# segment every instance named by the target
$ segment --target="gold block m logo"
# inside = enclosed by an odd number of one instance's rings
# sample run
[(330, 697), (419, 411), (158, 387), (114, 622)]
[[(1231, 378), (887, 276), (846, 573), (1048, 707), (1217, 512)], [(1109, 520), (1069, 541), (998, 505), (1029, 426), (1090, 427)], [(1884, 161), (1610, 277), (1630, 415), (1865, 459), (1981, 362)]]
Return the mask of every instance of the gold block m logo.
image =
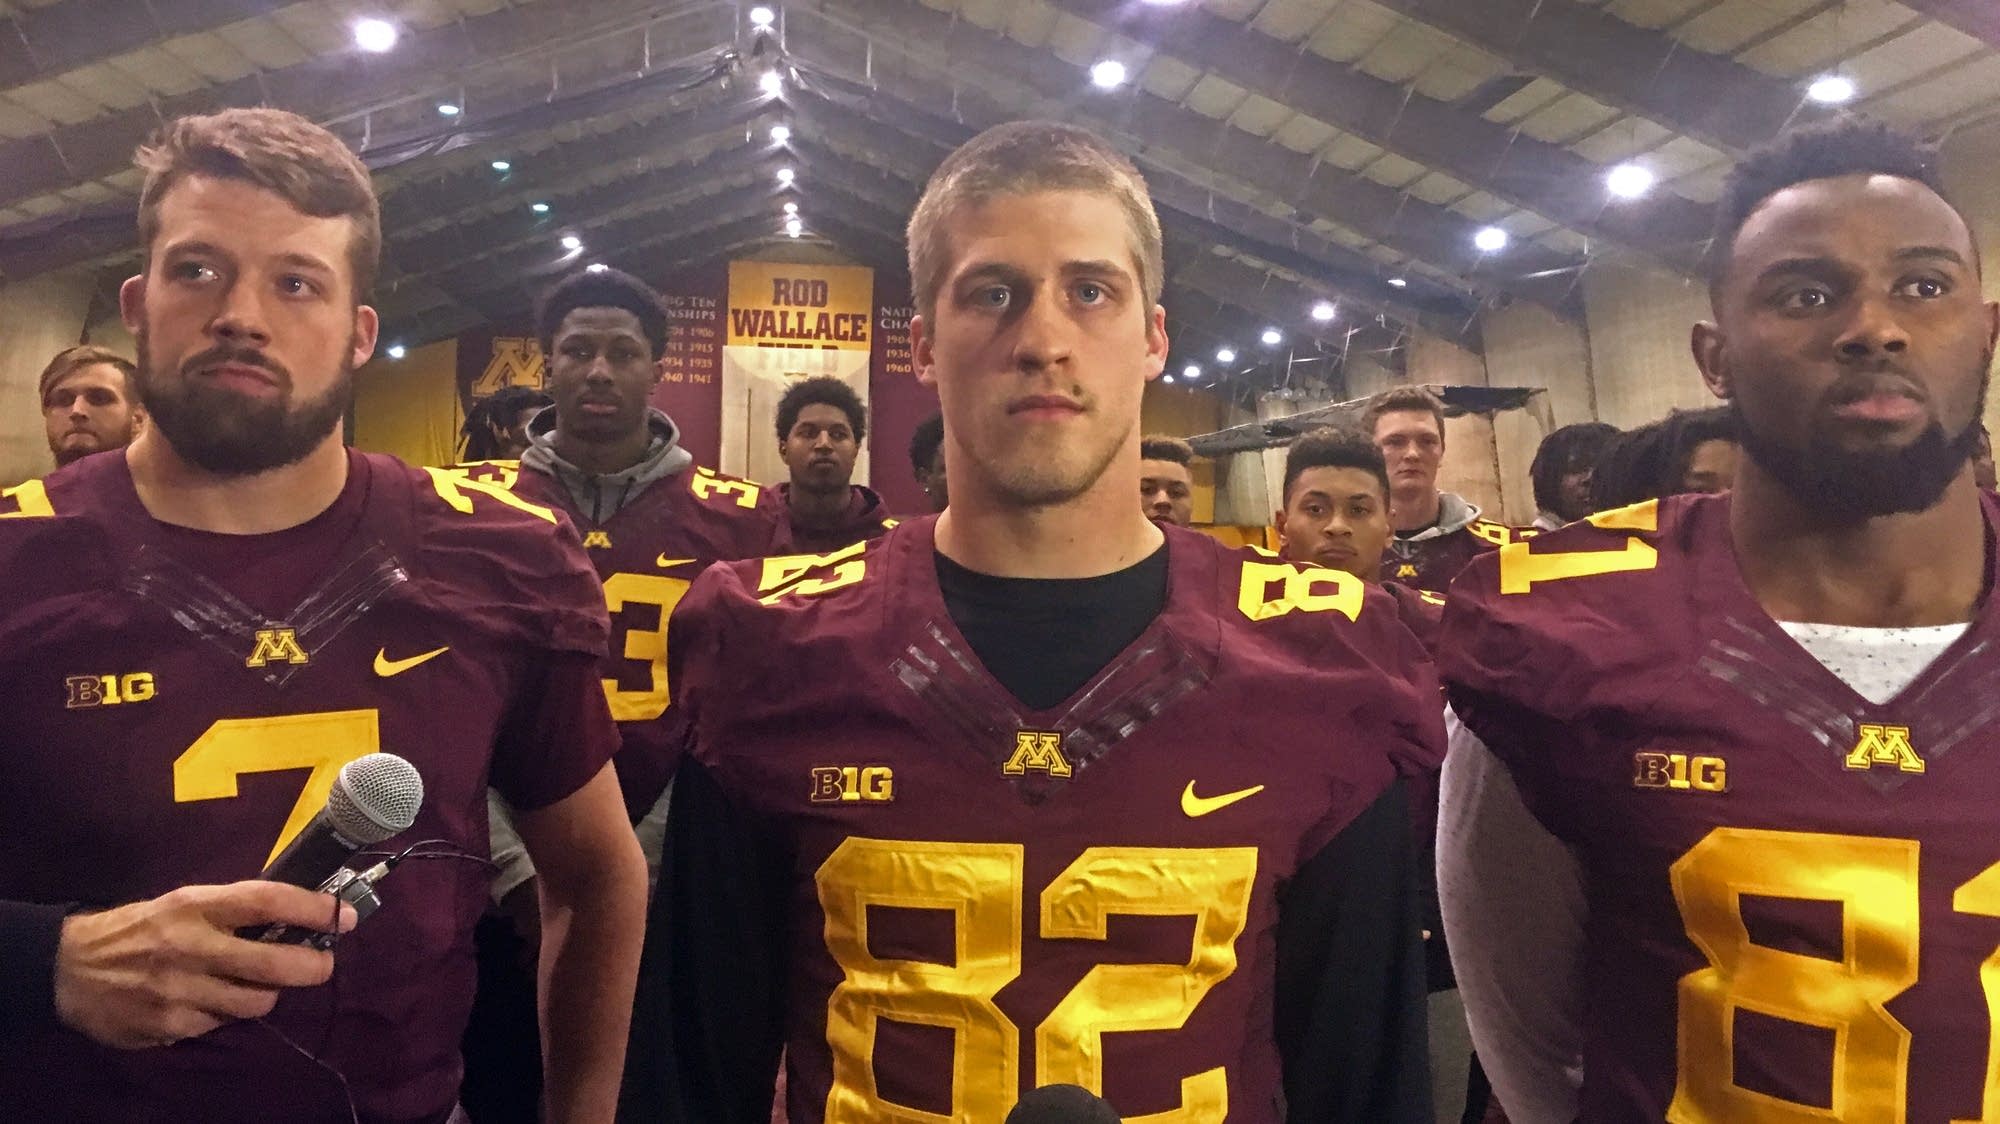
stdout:
[(585, 534), (582, 544), (586, 549), (609, 549), (613, 545), (608, 532), (601, 530), (592, 530)]
[(1017, 734), (1016, 748), (1003, 767), (1003, 774), (1020, 776), (1032, 771), (1041, 771), (1052, 777), (1065, 778), (1072, 776), (1072, 768), (1062, 753), (1062, 736), (1060, 732), (1050, 731), (1020, 730)]
[(1894, 766), (1906, 773), (1921, 774), (1925, 772), (1925, 762), (1916, 754), (1909, 737), (1908, 727), (1865, 724), (1859, 727), (1859, 741), (1843, 762), (1848, 770), (1867, 770), (1879, 766)]
[(265, 667), (267, 663), (280, 662), (302, 665), (308, 663), (308, 657), (296, 639), (293, 628), (279, 628), (275, 629), (261, 629), (256, 632), (253, 650), (246, 662), (246, 667), (255, 668)]

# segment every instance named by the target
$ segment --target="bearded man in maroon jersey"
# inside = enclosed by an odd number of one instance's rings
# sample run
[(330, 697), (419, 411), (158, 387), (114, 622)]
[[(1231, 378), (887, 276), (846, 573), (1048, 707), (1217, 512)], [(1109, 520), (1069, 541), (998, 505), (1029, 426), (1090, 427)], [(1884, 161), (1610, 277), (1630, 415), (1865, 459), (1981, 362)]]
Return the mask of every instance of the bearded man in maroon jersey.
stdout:
[(1423, 971), (1404, 779), (1437, 760), (1442, 723), (1428, 660), (1387, 597), (1347, 573), (1293, 565), (1148, 520), (1138, 505), (1140, 395), (1167, 357), (1160, 230), (1140, 173), (1104, 141), (1074, 126), (1026, 121), (983, 132), (940, 165), (910, 223), (916, 365), (943, 404), (951, 507), (834, 554), (711, 568), (675, 613), (670, 652), (693, 740), (676, 785), (623, 1106), (632, 1118), (764, 1124), (782, 1046), (792, 1124), (934, 1118), (999, 1122), (1027, 1089), (1080, 1084), (1131, 1117), (1165, 1112), (1203, 1124), (1428, 1120)]
[[(519, 808), (518, 829), (541, 868), (548, 1106), (556, 1120), (606, 1120), (613, 1108), (641, 934), (645, 874), (608, 761), (617, 743), (595, 674), (607, 631), (595, 579), (574, 535), (554, 513), (493, 487), (341, 447), (340, 424), (352, 401), (352, 373), (375, 346), (377, 314), (364, 303), (379, 257), (379, 211), (366, 168), (329, 132), (290, 113), (260, 108), (178, 120), (139, 153), (144, 271), (121, 289), (122, 314), (139, 343), (139, 390), (152, 422), (123, 454), (92, 457), (0, 497), (0, 676), (10, 701), (0, 721), (9, 767), (0, 794), (0, 898), (73, 905), (0, 914), (9, 947), (53, 950), (52, 962), (9, 958), (7, 1062), (0, 1066), (0, 1116), (9, 1119), (213, 1121), (447, 1121), (457, 1111), (459, 1038), (473, 994), (470, 933), (486, 896), (487, 785)], [(407, 861), (381, 887), (382, 906), (328, 954), (243, 940), (238, 927), (274, 920), (325, 928), (335, 919), (327, 897), (251, 880), (321, 807), (340, 767), (380, 748), (406, 757), (424, 778), (424, 803), (406, 840), (471, 861)]]
[(1694, 354), (1709, 389), (1733, 409), (1743, 450), (1732, 495), (1675, 497), (1608, 512), (1478, 560), (1451, 588), (1442, 649), (1451, 701), (1462, 722), (1445, 773), (1440, 879), (1454, 959), (1477, 1050), (1515, 1121), (1931, 1121), (2000, 1119), (1999, 991), (1993, 968), (2000, 930), (2000, 644), (1994, 541), (2000, 506), (1976, 487), (1971, 465), (2000, 315), (1981, 295), (1980, 255), (1965, 219), (1943, 196), (1936, 154), (1876, 124), (1846, 121), (1787, 134), (1738, 165), (1721, 200), (1710, 287), (1715, 321), (1694, 327)]

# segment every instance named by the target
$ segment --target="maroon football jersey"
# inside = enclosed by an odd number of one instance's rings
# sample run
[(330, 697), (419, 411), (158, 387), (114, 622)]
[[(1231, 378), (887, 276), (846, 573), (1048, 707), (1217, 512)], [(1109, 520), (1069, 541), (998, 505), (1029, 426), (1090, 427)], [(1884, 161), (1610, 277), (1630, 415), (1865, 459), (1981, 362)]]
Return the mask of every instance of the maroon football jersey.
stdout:
[(504, 460), (460, 466), (460, 471), (513, 488), (521, 496), (564, 513), (576, 528), (603, 583), (613, 631), (603, 661), (604, 687), (624, 742), (615, 762), (629, 810), (636, 819), (652, 807), (671, 776), (682, 744), (665, 717), (669, 704), (666, 622), (697, 574), (714, 562), (754, 558), (782, 552), (783, 517), (761, 502), (767, 488), (697, 466), (652, 484), (601, 524), (581, 512), (567, 487), (547, 473)]
[[(571, 531), (553, 514), (500, 489), (350, 451), (348, 486), (324, 515), (277, 535), (221, 536), (158, 524), (141, 505), (122, 453), (90, 458), (0, 497), (0, 680), (10, 685), (0, 730), (8, 767), (0, 793), (0, 898), (109, 907), (189, 885), (251, 879), (322, 806), (339, 767), (377, 749), (405, 756), (424, 779), (424, 802), (413, 829), (384, 846), (433, 840), (476, 861), (406, 861), (381, 884), (382, 908), (338, 944), (332, 984), (287, 992), (265, 1025), (242, 1021), (165, 1049), (108, 1050), (64, 1029), (12, 1041), (0, 1070), (0, 1118), (97, 1121), (350, 1121), (337, 1070), (366, 1121), (441, 1121), (457, 1101), (460, 1038), (473, 995), (472, 933), (490, 883), (485, 792), (490, 783), (525, 808), (550, 805), (596, 776), (615, 748), (615, 734), (589, 671), (608, 631), (596, 582)], [(301, 1055), (277, 1031), (325, 1063)]]
[(1103, 1094), (1127, 1116), (1254, 1124), (1279, 1121), (1280, 1067), (1272, 1020), (1277, 896), (1293, 873), (1399, 777), (1438, 760), (1442, 720), (1431, 666), (1385, 596), (1347, 574), (1230, 550), (1203, 535), (1167, 527), (1168, 603), (1143, 634), (1069, 699), (1045, 711), (1026, 710), (986, 672), (951, 619), (937, 581), (932, 517), (835, 554), (712, 568), (682, 603), (673, 623), (696, 758), (746, 814), (773, 826), (788, 853), (787, 1076), (791, 1124), (929, 1119), (999, 1122), (1025, 1089), (1071, 1082)]
[(851, 484), (849, 504), (838, 524), (830, 528), (817, 528), (805, 526), (794, 519), (790, 504), (791, 483), (782, 483), (765, 487), (760, 502), (770, 513), (782, 536), (779, 546), (771, 554), (811, 554), (826, 553), (881, 536), (898, 523), (888, 515), (879, 495), (868, 487)]
[(1530, 535), (1485, 519), (1475, 519), (1458, 531), (1428, 539), (1408, 540), (1392, 536), (1383, 564), (1383, 579), (1437, 594), (1444, 594), (1458, 575), (1473, 559)]
[[(2000, 1001), (2000, 757), (2000, 663), (2000, 609), (1991, 596), (1966, 634), (1890, 703), (1872, 705), (1795, 643), (1753, 598), (1734, 559), (1727, 497), (1678, 497), (1603, 514), (1478, 560), (1452, 590), (1441, 651), (1451, 700), (1465, 722), (1506, 765), (1535, 815), (1577, 853), (1588, 905), (1583, 1119), (1695, 1122), (2000, 1120), (2000, 1060), (1990, 1014)], [(1984, 498), (1989, 544), (2000, 503)]]

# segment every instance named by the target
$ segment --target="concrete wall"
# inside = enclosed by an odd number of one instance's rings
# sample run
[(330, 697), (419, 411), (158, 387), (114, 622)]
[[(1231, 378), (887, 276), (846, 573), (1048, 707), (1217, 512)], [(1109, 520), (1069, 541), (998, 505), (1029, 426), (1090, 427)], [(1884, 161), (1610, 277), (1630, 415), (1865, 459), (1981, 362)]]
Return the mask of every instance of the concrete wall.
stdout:
[(56, 352), (84, 341), (95, 285), (94, 278), (84, 272), (66, 272), (39, 277), (0, 288), (0, 383), (0, 486), (45, 474), (53, 468), (40, 407), (38, 381), (41, 372)]
[[(1690, 353), (1690, 334), (1693, 323), (1711, 317), (1706, 289), (1700, 282), (1642, 265), (1603, 262), (1592, 266), (1585, 274), (1583, 286), (1588, 325), (1591, 379), (1595, 389), (1598, 418), (1624, 428), (1659, 419), (1675, 408), (1700, 408), (1717, 404), (1702, 383)], [(1559, 411), (1560, 425), (1574, 419)]]

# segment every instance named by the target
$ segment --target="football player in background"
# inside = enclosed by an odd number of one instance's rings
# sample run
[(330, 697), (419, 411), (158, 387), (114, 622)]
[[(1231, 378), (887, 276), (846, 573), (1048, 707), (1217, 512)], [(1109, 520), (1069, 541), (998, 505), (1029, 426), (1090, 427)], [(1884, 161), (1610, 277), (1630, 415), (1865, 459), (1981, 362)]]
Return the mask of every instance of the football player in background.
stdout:
[(775, 416), (780, 455), (788, 468), (790, 481), (764, 489), (763, 501), (785, 536), (774, 553), (797, 554), (824, 553), (882, 535), (893, 525), (874, 489), (851, 483), (859, 453), (867, 433), (867, 412), (857, 393), (843, 381), (828, 375), (796, 381), (781, 398)]
[[(139, 391), (151, 421), (131, 447), (4, 492), (0, 570), (9, 598), (0, 625), (0, 676), (11, 702), (0, 722), (9, 774), (0, 791), (0, 898), (56, 903), (53, 972), (7, 1002), (49, 1017), (13, 1027), (0, 1073), (0, 1116), (10, 1120), (447, 1121), (458, 1103), (458, 1037), (472, 998), (471, 931), (485, 898), (489, 781), (519, 808), (519, 831), (542, 868), (544, 1032), (551, 1119), (605, 1120), (613, 1109), (643, 920), (644, 870), (607, 763), (617, 743), (594, 671), (607, 628), (595, 581), (575, 537), (551, 511), (448, 474), (342, 448), (340, 425), (376, 336), (376, 312), (362, 302), (378, 265), (380, 212), (366, 169), (336, 136), (292, 113), (258, 108), (176, 120), (139, 153), (144, 271), (121, 288), (121, 312), (138, 342)], [(462, 859), (404, 862), (381, 886), (382, 906), (327, 954), (239, 938), (237, 929), (269, 919), (329, 928), (332, 901), (292, 888), (250, 881), (323, 806), (339, 768), (378, 749), (406, 757), (424, 780), (415, 827), (388, 846), (415, 844)]]
[(1164, 435), (1148, 435), (1142, 438), (1140, 449), (1140, 490), (1142, 505), (1149, 518), (1185, 528), (1192, 523), (1193, 487), (1190, 465), (1194, 454), (1191, 446), (1184, 440)]
[(1737, 166), (1722, 199), (1710, 284), (1715, 321), (1694, 328), (1694, 352), (1707, 386), (1733, 410), (1744, 452), (1730, 496), (1682, 496), (1606, 513), (1479, 561), (1453, 586), (1442, 649), (1450, 697), (1462, 722), (1446, 769), (1440, 876), (1454, 958), (1479, 1053), (1512, 1119), (1713, 1122), (2000, 1119), (1993, 966), (2000, 929), (2000, 726), (1996, 724), (1995, 500), (1977, 490), (1970, 467), (2000, 313), (1981, 297), (1979, 253), (1964, 217), (1943, 197), (1935, 154), (1878, 125), (1849, 120), (1784, 135)]
[(1405, 779), (1436, 761), (1442, 722), (1428, 661), (1385, 597), (1343, 572), (1296, 567), (1148, 520), (1135, 503), (1141, 392), (1167, 356), (1159, 226), (1139, 172), (1109, 144), (1074, 126), (1026, 121), (983, 132), (940, 165), (910, 223), (916, 366), (942, 396), (952, 506), (834, 555), (717, 567), (704, 574), (673, 619), (674, 685), (694, 739), (676, 784), (623, 1105), (630, 1118), (765, 1124), (781, 1046), (785, 1048), (792, 1124), (928, 1118), (1000, 1122), (1026, 1089), (1067, 1082), (1105, 1096), (1122, 1114), (1241, 1124), (1429, 1121), (1423, 985)]
[(1454, 493), (1439, 491), (1436, 482), (1446, 448), (1443, 403), (1426, 388), (1396, 387), (1377, 396), (1363, 414), (1362, 425), (1381, 450), (1389, 469), (1391, 488), (1392, 560), (1385, 578), (1439, 595), (1473, 557), (1512, 542), (1515, 533), (1504, 525), (1483, 518), (1480, 508)]
[(1563, 426), (1549, 433), (1539, 445), (1530, 467), (1531, 488), (1538, 507), (1538, 515), (1533, 525), (1535, 530), (1552, 530), (1583, 518), (1595, 510), (1590, 502), (1593, 473), (1620, 433), (1616, 427), (1599, 421)]
[(133, 363), (105, 347), (85, 344), (65, 349), (53, 357), (40, 375), (39, 384), (48, 445), (58, 468), (90, 454), (127, 446), (144, 423), (144, 409), (137, 403)]
[(678, 743), (668, 728), (667, 619), (697, 573), (713, 562), (768, 554), (778, 540), (778, 523), (759, 503), (762, 487), (694, 465), (671, 418), (649, 403), (664, 374), (668, 319), (660, 296), (643, 282), (614, 268), (596, 272), (578, 269), (545, 293), (536, 312), (536, 327), (547, 363), (546, 385), (555, 405), (535, 415), (518, 469), (507, 463), (465, 466), (467, 474), (507, 484), (524, 497), (563, 511), (574, 524), (603, 583), (613, 631), (603, 657), (603, 685), (624, 742), (614, 762), (634, 821), (653, 809), (673, 773)]
[(919, 424), (912, 432), (909, 451), (913, 472), (919, 486), (924, 490), (930, 509), (934, 513), (942, 512), (948, 504), (948, 496), (944, 462), (943, 437), (943, 420), (941, 415), (936, 415)]

